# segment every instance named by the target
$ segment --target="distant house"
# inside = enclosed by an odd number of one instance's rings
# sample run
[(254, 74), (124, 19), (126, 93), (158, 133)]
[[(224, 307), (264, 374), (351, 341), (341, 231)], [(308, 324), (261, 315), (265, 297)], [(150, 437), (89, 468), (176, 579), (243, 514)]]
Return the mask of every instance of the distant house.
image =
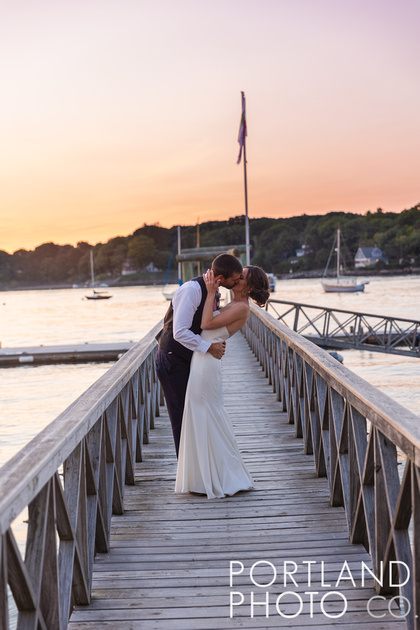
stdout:
[(388, 264), (388, 259), (385, 253), (377, 247), (359, 247), (356, 253), (354, 260), (356, 268), (360, 268), (372, 266), (379, 262), (383, 262), (384, 264)]
[(156, 267), (153, 262), (150, 262), (144, 269), (144, 271), (148, 272), (152, 272), (155, 273), (161, 271), (161, 270)]
[[(123, 261), (121, 274), (124, 276), (134, 274), (139, 272), (140, 268), (134, 265), (130, 259)], [(161, 271), (160, 269), (155, 266), (153, 262), (151, 262), (141, 270), (147, 272), (153, 272), (153, 273)]]
[(311, 248), (306, 245), (302, 245), (301, 248), (296, 250), (296, 257), (302, 257), (308, 254), (312, 251)]
[(122, 269), (121, 273), (123, 276), (137, 273), (140, 270), (132, 264), (131, 260), (127, 259), (122, 264)]

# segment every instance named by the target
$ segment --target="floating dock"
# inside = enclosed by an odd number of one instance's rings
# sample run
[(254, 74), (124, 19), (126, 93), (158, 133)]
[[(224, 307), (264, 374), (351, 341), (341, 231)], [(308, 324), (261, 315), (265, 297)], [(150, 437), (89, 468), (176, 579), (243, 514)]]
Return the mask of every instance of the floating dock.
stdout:
[(61, 345), (57, 346), (38, 346), (6, 348), (0, 348), (0, 367), (15, 367), (25, 365), (55, 364), (62, 363), (79, 363), (116, 361), (135, 344), (131, 341), (129, 342), (103, 343), (92, 343)]

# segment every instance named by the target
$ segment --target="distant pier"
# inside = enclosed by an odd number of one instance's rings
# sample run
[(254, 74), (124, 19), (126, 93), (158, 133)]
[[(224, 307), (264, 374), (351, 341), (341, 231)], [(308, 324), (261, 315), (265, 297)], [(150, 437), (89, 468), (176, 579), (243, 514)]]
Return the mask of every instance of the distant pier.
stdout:
[(67, 363), (79, 363), (116, 361), (134, 345), (134, 342), (117, 342), (115, 343), (87, 343), (51, 346), (37, 346), (6, 348), (0, 348), (0, 367), (15, 367), (25, 365), (31, 365)]
[(377, 352), (409, 356), (420, 358), (420, 320), (401, 318), (306, 304), (274, 299), (267, 301), (266, 310), (270, 308), (274, 311), (276, 319), (281, 322), (313, 343), (324, 348), (367, 350)]

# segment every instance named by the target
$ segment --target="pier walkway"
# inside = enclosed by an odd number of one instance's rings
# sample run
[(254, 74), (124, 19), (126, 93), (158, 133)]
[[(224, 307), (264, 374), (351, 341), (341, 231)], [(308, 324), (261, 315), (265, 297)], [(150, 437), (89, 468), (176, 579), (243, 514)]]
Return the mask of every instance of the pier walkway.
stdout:
[[(173, 491), (176, 471), (176, 459), (166, 411), (162, 406), (135, 472), (135, 484), (125, 488), (124, 514), (112, 516), (110, 550), (108, 554), (97, 554), (93, 566), (92, 598), (89, 606), (77, 606), (70, 617), (69, 630), (199, 630), (247, 628), (314, 628), (339, 627), (343, 630), (362, 627), (381, 629), (404, 628), (406, 624), (394, 618), (388, 609), (388, 600), (382, 598), (371, 601), (371, 614), (367, 611), (369, 599), (376, 596), (372, 576), (367, 573), (365, 587), (361, 586), (362, 562), (371, 567), (370, 556), (362, 545), (349, 543), (346, 514), (342, 507), (330, 507), (330, 491), (328, 481), (315, 475), (313, 457), (304, 454), (303, 441), (296, 438), (294, 425), (288, 423), (288, 416), (244, 337), (238, 333), (229, 342), (223, 364), (225, 403), (233, 422), (240, 450), (255, 481), (255, 490), (223, 499), (209, 500), (204, 496), (175, 495)], [(284, 571), (289, 572), (284, 586)], [(233, 577), (230, 583), (231, 561)]]

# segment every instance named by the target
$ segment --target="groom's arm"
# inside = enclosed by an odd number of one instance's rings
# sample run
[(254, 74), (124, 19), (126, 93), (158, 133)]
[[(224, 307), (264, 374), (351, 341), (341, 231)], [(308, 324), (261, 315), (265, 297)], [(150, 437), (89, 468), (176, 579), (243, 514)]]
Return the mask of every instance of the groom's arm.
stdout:
[(201, 336), (194, 333), (188, 329), (191, 327), (194, 315), (200, 304), (202, 296), (201, 288), (198, 282), (194, 281), (181, 285), (174, 295), (172, 302), (174, 312), (173, 325), (173, 333), (174, 339), (190, 350), (199, 352), (205, 354), (213, 344), (202, 339)]

